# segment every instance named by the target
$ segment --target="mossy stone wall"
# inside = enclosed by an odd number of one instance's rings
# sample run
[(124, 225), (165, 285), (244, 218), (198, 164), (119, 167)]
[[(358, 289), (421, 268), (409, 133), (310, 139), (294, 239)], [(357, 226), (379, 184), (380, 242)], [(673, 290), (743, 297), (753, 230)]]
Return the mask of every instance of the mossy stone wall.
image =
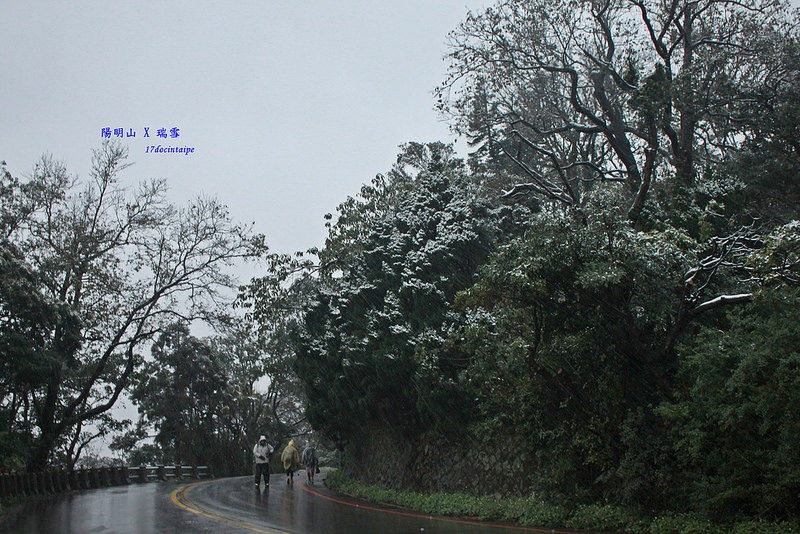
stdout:
[(456, 439), (427, 433), (412, 441), (389, 429), (371, 428), (365, 430), (346, 447), (343, 459), (343, 469), (346, 475), (365, 484), (376, 485), (387, 489), (420, 491), (425, 493), (446, 492), (459, 492), (477, 495), (531, 495), (535, 466), (525, 453), (519, 439), (496, 438), (489, 442), (463, 436)]

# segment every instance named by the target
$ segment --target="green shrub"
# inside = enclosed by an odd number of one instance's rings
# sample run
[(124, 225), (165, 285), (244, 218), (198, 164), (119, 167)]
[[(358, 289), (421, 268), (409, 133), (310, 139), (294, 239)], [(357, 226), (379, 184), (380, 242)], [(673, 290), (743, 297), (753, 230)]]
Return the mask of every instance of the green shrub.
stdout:
[(571, 515), (565, 524), (570, 528), (583, 529), (599, 529), (605, 531), (628, 531), (632, 525), (636, 525), (637, 519), (631, 513), (620, 507), (611, 505), (584, 505), (578, 507)]
[(796, 519), (800, 505), (800, 449), (795, 445), (800, 429), (800, 348), (800, 290), (792, 288), (760, 293), (748, 307), (731, 308), (719, 325), (704, 327), (694, 339), (681, 346), (680, 377), (688, 386), (670, 403), (663, 403), (658, 410), (671, 430), (671, 437), (686, 479), (684, 483), (690, 498), (690, 509), (721, 522), (759, 518), (770, 520)]
[(569, 516), (568, 510), (562, 506), (530, 500), (528, 500), (527, 508), (519, 521), (524, 525), (554, 528), (564, 525)]
[(727, 531), (713, 525), (708, 521), (691, 514), (670, 514), (659, 517), (652, 521), (650, 528), (651, 534), (721, 534)]
[(762, 521), (747, 521), (735, 524), (730, 532), (732, 534), (783, 534), (800, 533), (800, 525), (795, 522), (787, 522), (773, 523)]

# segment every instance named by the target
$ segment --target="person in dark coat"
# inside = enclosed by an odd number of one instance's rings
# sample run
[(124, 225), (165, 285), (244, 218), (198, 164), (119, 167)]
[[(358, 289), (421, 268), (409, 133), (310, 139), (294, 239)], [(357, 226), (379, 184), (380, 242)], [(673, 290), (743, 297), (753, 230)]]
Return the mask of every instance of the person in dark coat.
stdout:
[(315, 448), (312, 445), (310, 441), (306, 441), (306, 446), (302, 454), (302, 463), (304, 464), (309, 482), (313, 483), (316, 470), (318, 466), (318, 459)]

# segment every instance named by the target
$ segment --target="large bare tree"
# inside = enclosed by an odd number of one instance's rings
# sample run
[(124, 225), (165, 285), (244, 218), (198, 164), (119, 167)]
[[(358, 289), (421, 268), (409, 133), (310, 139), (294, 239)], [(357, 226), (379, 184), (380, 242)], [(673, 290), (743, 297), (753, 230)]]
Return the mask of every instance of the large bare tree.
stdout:
[(18, 247), (37, 274), (45, 297), (70, 309), (78, 321), (61, 323), (54, 331), (53, 339), (65, 339), (64, 331), (69, 331), (76, 344), (53, 343), (38, 381), (17, 385), (11, 406), (11, 395), (0, 399), (4, 408), (13, 410), (17, 422), (32, 429), (28, 468), (41, 468), (48, 462), (55, 448), (108, 412), (123, 393), (139, 360), (139, 350), (166, 322), (212, 318), (218, 306), (226, 301), (237, 280), (227, 270), (236, 260), (258, 257), (265, 249), (262, 236), (252, 235), (250, 228), (233, 223), (226, 208), (213, 199), (199, 198), (185, 208), (177, 208), (165, 200), (165, 181), (150, 181), (131, 188), (122, 181), (119, 174), (127, 167), (127, 148), (108, 142), (95, 152), (88, 181), (70, 176), (64, 166), (45, 156), (36, 167), (30, 180), (16, 190), (17, 218), (6, 228), (9, 240)]
[(796, 23), (785, 2), (766, 0), (505, 0), (481, 13), (471, 14), (450, 37), (450, 73), (439, 89), (440, 108), (460, 129), (474, 129), (475, 99), (487, 99), (480, 107), (493, 110), (485, 119), (480, 138), (497, 143), (525, 178), (506, 191), (510, 195), (536, 193), (551, 201), (579, 208), (584, 183), (623, 182), (629, 192), (628, 215), (637, 222), (656, 182), (661, 181), (677, 189), (693, 186), (699, 168), (724, 159), (755, 133), (745, 122), (745, 111), (754, 104), (752, 86), (784, 87), (792, 84), (797, 68), (780, 63), (776, 50), (791, 42)]

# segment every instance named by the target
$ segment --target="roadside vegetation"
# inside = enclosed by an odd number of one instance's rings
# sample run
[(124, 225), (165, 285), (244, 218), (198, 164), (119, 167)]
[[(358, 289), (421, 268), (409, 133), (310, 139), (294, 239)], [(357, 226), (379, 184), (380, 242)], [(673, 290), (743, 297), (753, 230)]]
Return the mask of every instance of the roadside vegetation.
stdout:
[(388, 490), (375, 486), (367, 486), (347, 477), (339, 470), (331, 470), (324, 481), (330, 489), (378, 504), (387, 504), (430, 514), (487, 521), (504, 521), (526, 526), (640, 534), (787, 534), (800, 532), (800, 524), (795, 522), (744, 521), (732, 523), (713, 523), (695, 514), (667, 514), (654, 517), (643, 516), (636, 511), (612, 505), (586, 505), (571, 507), (549, 503), (537, 498), (499, 498), (492, 496), (478, 496), (463, 494), (424, 494), (412, 492)]

